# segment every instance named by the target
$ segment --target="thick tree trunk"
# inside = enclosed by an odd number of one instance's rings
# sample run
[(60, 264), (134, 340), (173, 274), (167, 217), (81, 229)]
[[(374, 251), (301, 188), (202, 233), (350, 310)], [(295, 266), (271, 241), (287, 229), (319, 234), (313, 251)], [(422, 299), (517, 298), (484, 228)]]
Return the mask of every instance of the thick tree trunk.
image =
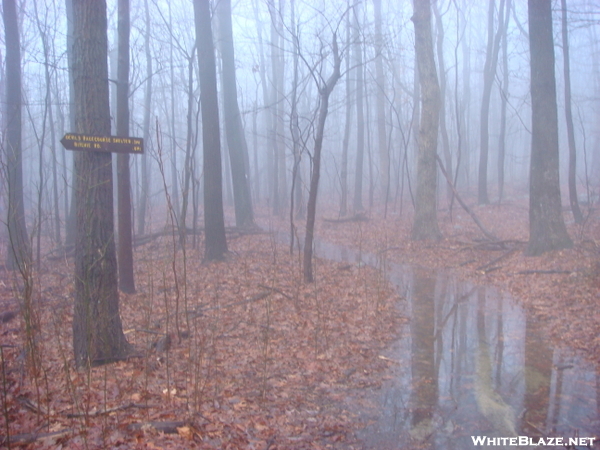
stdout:
[(565, 111), (569, 151), (568, 183), (569, 189), (569, 199), (572, 212), (576, 223), (580, 223), (584, 220), (580, 209), (577, 196), (576, 163), (576, 147), (571, 102), (570, 60), (569, 53), (568, 27), (567, 20), (567, 7), (566, 0), (561, 0), (562, 16), (562, 31), (563, 53), (564, 82), (565, 86)]
[[(118, 253), (119, 287), (124, 293), (135, 293), (133, 262), (132, 235), (132, 214), (129, 157), (129, 153), (117, 154), (118, 210)], [(119, 0), (118, 7), (118, 48), (117, 121), (117, 136), (125, 137), (129, 136), (129, 43), (130, 27), (129, 0)]]
[(530, 237), (527, 253), (533, 257), (547, 251), (562, 249), (573, 245), (567, 233), (562, 213), (559, 173), (558, 125), (556, 96), (554, 44), (553, 40), (551, 3), (546, 0), (528, 0), (531, 82), (532, 118), (532, 138), (530, 176), (530, 202), (529, 219)]
[[(75, 303), (73, 323), (73, 344), (76, 362), (79, 366), (105, 363), (125, 358), (131, 349), (123, 333), (119, 310), (119, 293), (117, 287), (117, 264), (115, 250), (111, 153), (84, 151), (75, 153), (75, 166), (77, 218), (75, 257)], [(73, 0), (74, 22), (73, 75), (75, 99), (77, 133), (106, 136), (110, 134), (110, 120), (107, 57), (107, 33), (106, 3), (101, 0)]]
[(196, 39), (200, 72), (201, 106), (203, 138), (204, 192), (205, 242), (205, 261), (222, 259), (227, 251), (227, 244), (225, 232), (223, 207), (220, 132), (215, 58), (213, 40), (209, 0), (194, 0)]
[(5, 30), (6, 48), (6, 133), (5, 148), (6, 156), (8, 189), (7, 222), (8, 231), (7, 268), (16, 269), (23, 273), (30, 270), (31, 252), (26, 228), (23, 193), (21, 110), (21, 71), (20, 40), (15, 0), (3, 0), (3, 14)]
[(418, 142), (419, 148), (417, 167), (417, 186), (416, 191), (415, 214), (412, 230), (412, 239), (417, 240), (429, 239), (436, 240), (441, 237), (437, 220), (437, 171), (436, 158), (438, 138), (440, 94), (434, 57), (433, 44), (431, 29), (431, 9), (430, 0), (414, 0), (414, 14), (412, 18), (415, 28), (415, 49), (421, 90), (422, 104)]
[(216, 12), (218, 19), (219, 40), (222, 64), (223, 106), (227, 144), (229, 151), (236, 221), (236, 227), (254, 227), (254, 219), (248, 171), (245, 163), (248, 151), (246, 139), (243, 128), (237, 97), (237, 88), (231, 14), (231, 0), (221, 0), (217, 3)]

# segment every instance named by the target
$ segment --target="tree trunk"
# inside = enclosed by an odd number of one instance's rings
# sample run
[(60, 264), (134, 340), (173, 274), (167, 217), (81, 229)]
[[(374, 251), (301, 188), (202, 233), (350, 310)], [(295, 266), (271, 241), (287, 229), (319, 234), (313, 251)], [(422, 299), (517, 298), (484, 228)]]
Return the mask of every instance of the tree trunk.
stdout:
[(364, 135), (365, 131), (364, 116), (364, 105), (363, 61), (360, 35), (359, 6), (355, 5), (350, 13), (354, 15), (353, 43), (353, 47), (356, 78), (356, 99), (357, 121), (356, 150), (356, 164), (353, 209), (355, 214), (365, 209), (362, 202), (363, 187), (364, 149)]
[[(340, 174), (341, 193), (340, 208), (340, 216), (343, 217), (347, 215), (348, 201), (348, 162), (349, 142), (353, 108), (352, 101), (352, 92), (350, 72), (350, 58), (346, 58), (345, 66), (346, 80), (346, 96), (345, 94), (346, 105), (343, 140), (342, 143), (342, 158)], [(350, 47), (350, 16), (348, 13), (346, 24), (346, 46)], [(348, 0), (348, 7), (350, 7), (350, 0)]]
[(484, 70), (484, 81), (483, 94), (480, 119), (480, 155), (478, 185), (478, 204), (488, 204), (489, 200), (487, 190), (487, 173), (489, 146), (489, 111), (490, 107), (491, 93), (495, 77), (499, 50), (499, 44), (502, 31), (504, 4), (504, 0), (500, 0), (498, 27), (497, 33), (494, 38), (494, 20), (495, 0), (490, 0), (489, 6), (488, 23), (488, 40), (485, 65)]
[(23, 186), (22, 157), (21, 101), (21, 71), (20, 40), (15, 0), (3, 0), (3, 14), (5, 30), (6, 54), (6, 136), (5, 140), (6, 166), (8, 186), (7, 224), (8, 230), (8, 246), (6, 266), (10, 269), (16, 269), (23, 273), (30, 270), (31, 252), (26, 226), (24, 209)]
[(501, 117), (498, 150), (498, 203), (501, 203), (503, 197), (505, 176), (505, 159), (506, 137), (506, 112), (508, 100), (508, 87), (509, 83), (508, 68), (508, 50), (507, 46), (508, 36), (508, 25), (510, 17), (511, 4), (510, 0), (506, 0), (506, 5), (505, 9), (506, 13), (502, 36), (502, 57), (503, 77), (500, 91), (501, 95)]
[(317, 196), (320, 174), (321, 153), (325, 124), (328, 112), (329, 97), (341, 75), (340, 72), (341, 61), (339, 55), (336, 37), (334, 33), (332, 47), (334, 60), (333, 67), (333, 72), (324, 85), (319, 87), (320, 104), (314, 146), (312, 170), (307, 208), (307, 217), (303, 259), (303, 273), (305, 282), (309, 283), (314, 281), (312, 266), (312, 262), (314, 233), (314, 227), (316, 215), (316, 210)]
[[(126, 293), (135, 293), (133, 262), (132, 235), (132, 214), (129, 157), (129, 153), (119, 153), (117, 157), (118, 209), (118, 254), (119, 288)], [(124, 137), (129, 136), (129, 46), (130, 24), (129, 0), (118, 0), (118, 40), (117, 111), (117, 136)]]
[(231, 14), (231, 0), (221, 0), (217, 2), (216, 11), (218, 21), (219, 41), (222, 60), (222, 71), (223, 105), (227, 143), (229, 151), (236, 221), (236, 227), (254, 227), (254, 219), (249, 179), (245, 162), (248, 150), (237, 99), (237, 88)]
[[(171, 148), (171, 197), (173, 201), (173, 207), (175, 216), (178, 220), (180, 216), (180, 205), (179, 184), (177, 166), (177, 152), (176, 107), (174, 64), (175, 64), (173, 56), (174, 48), (174, 37), (172, 31), (169, 34), (169, 66), (171, 83), (169, 83), (170, 87), (170, 114)], [(171, 2), (168, 3), (169, 15), (169, 29), (173, 30), (172, 19)]]
[(576, 163), (576, 148), (573, 119), (572, 114), (571, 97), (570, 65), (567, 14), (567, 7), (566, 0), (561, 0), (562, 16), (562, 31), (563, 53), (564, 82), (565, 86), (565, 111), (569, 151), (568, 183), (569, 189), (569, 199), (571, 208), (575, 222), (579, 224), (583, 221), (583, 216), (580, 209), (577, 196)]
[(527, 253), (533, 257), (547, 251), (572, 247), (572, 242), (567, 233), (562, 214), (559, 178), (559, 160), (558, 127), (556, 95), (554, 44), (553, 40), (551, 3), (546, 0), (528, 0), (531, 79), (532, 121), (532, 133), (530, 179), (530, 200), (529, 219), (530, 236)]
[(209, 0), (194, 0), (194, 4), (197, 52), (200, 70), (199, 75), (201, 94), (201, 107), (203, 138), (204, 194), (205, 238), (205, 261), (223, 259), (227, 249), (224, 221), (222, 186), (222, 176), (219, 116), (215, 58)]
[(144, 154), (140, 156), (141, 160), (141, 190), (140, 201), (138, 207), (138, 235), (144, 235), (146, 226), (146, 215), (148, 203), (149, 191), (148, 155), (150, 150), (150, 125), (152, 102), (152, 74), (153, 68), (152, 57), (150, 49), (150, 44), (151, 26), (148, 0), (144, 0), (145, 18), (144, 47), (146, 62), (146, 70), (145, 101), (143, 121), (143, 133), (145, 149)]
[[(436, 49), (439, 72), (440, 96), (440, 132), (442, 139), (442, 147), (445, 164), (445, 168), (451, 178), (453, 173), (452, 162), (452, 156), (450, 150), (449, 138), (446, 123), (446, 94), (447, 84), (443, 45), (444, 41), (444, 28), (441, 15), (438, 6), (438, 2), (433, 2), (433, 9), (436, 20), (437, 35), (436, 38)], [(448, 201), (448, 205), (452, 204), (453, 198), (452, 188), (446, 182), (446, 196)]]
[(431, 29), (431, 9), (430, 0), (414, 0), (414, 14), (412, 18), (415, 28), (415, 50), (419, 74), (419, 79), (421, 90), (422, 103), (418, 142), (419, 148), (417, 167), (417, 180), (415, 210), (415, 215), (411, 235), (413, 240), (422, 240), (427, 239), (438, 240), (441, 236), (438, 226), (437, 217), (437, 171), (436, 160), (439, 120), (440, 94), (434, 57), (433, 43)]
[(374, 0), (375, 36), (375, 59), (377, 99), (377, 119), (378, 143), (380, 166), (382, 194), (387, 208), (387, 203), (389, 199), (390, 189), (390, 157), (387, 142), (385, 104), (385, 94), (386, 90), (385, 77), (383, 67), (383, 54), (381, 4), (381, 0)]
[[(67, 23), (67, 35), (66, 39), (67, 43), (67, 53), (69, 85), (69, 130), (76, 130), (75, 115), (75, 98), (73, 82), (73, 46), (74, 44), (73, 29), (74, 20), (73, 15), (73, 0), (65, 0), (65, 4)], [(71, 202), (68, 211), (65, 211), (66, 216), (65, 233), (65, 245), (70, 246), (75, 244), (76, 224), (76, 208), (75, 181), (72, 177), (71, 184)], [(72, 159), (72, 173), (75, 174), (75, 158)]]
[[(117, 287), (117, 264), (115, 250), (111, 153), (83, 151), (75, 153), (75, 166), (77, 218), (75, 257), (75, 304), (73, 322), (73, 346), (77, 365), (100, 364), (122, 359), (129, 353), (130, 347), (123, 332), (119, 311), (119, 293)], [(107, 59), (107, 30), (106, 3), (101, 0), (73, 0), (74, 24), (73, 71), (77, 132), (84, 134), (106, 136), (110, 135), (110, 120)]]

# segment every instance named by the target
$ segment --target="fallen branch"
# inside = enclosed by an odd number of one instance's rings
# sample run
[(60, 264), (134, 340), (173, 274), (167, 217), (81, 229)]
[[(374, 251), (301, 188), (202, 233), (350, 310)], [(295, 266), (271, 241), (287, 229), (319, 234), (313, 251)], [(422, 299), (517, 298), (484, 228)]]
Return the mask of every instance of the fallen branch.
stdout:
[(518, 271), (517, 274), (525, 275), (532, 274), (571, 274), (572, 272), (573, 271), (563, 270), (521, 270), (523, 271)]
[(147, 428), (153, 428), (158, 431), (167, 434), (174, 434), (178, 433), (177, 429), (185, 426), (187, 422), (179, 421), (166, 421), (162, 422), (158, 421), (151, 421), (149, 422), (132, 423), (128, 426), (128, 430), (131, 431), (143, 430)]
[(359, 213), (349, 217), (337, 219), (330, 219), (324, 218), (323, 221), (330, 223), (339, 223), (354, 222), (369, 221), (369, 219), (365, 214)]
[(516, 248), (513, 248), (496, 258), (486, 264), (482, 265), (474, 270), (478, 271), (484, 270), (496, 263), (507, 257), (516, 251)]
[(68, 418), (93, 417), (95, 417), (108, 414), (133, 408), (145, 408), (147, 409), (153, 406), (133, 403), (129, 403), (129, 404), (116, 407), (104, 410), (96, 411), (92, 412), (76, 413), (70, 413), (65, 416)]
[(494, 241), (500, 240), (487, 230), (479, 220), (475, 214), (466, 204), (461, 198), (452, 181), (446, 171), (442, 162), (440, 158), (436, 152), (436, 158), (442, 172), (445, 177), (447, 182), (456, 198), (459, 203), (463, 208), (472, 218), (482, 232), (489, 240)]
[(0, 445), (5, 445), (10, 442), (11, 446), (14, 445), (28, 445), (33, 443), (38, 440), (46, 438), (53, 437), (58, 438), (70, 433), (74, 431), (71, 429), (58, 430), (58, 431), (42, 433), (28, 433), (13, 435), (10, 436), (10, 440), (6, 437), (2, 437), (2, 440), (0, 440)]

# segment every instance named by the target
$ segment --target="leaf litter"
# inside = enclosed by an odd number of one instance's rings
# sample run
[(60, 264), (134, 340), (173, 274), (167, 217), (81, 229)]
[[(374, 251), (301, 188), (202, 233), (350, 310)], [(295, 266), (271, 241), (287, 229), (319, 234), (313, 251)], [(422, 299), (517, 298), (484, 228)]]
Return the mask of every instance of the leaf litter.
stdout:
[[(135, 249), (137, 294), (121, 294), (121, 314), (127, 337), (139, 353), (139, 357), (87, 370), (76, 370), (72, 360), (72, 261), (66, 258), (45, 262), (44, 269), (36, 275), (34, 299), (36, 371), (32, 370), (25, 348), (25, 336), (21, 313), (0, 322), (2, 353), (2, 445), (6, 446), (8, 430), (13, 447), (38, 448), (284, 449), (361, 448), (354, 432), (367, 424), (363, 411), (374, 406), (362, 393), (380, 386), (392, 361), (380, 354), (397, 336), (407, 319), (398, 313), (398, 296), (374, 268), (316, 259), (316, 282), (307, 286), (301, 279), (301, 255), (266, 233), (229, 236), (230, 254), (225, 262), (201, 264), (202, 242), (184, 251), (174, 246), (172, 236), (160, 235)], [(384, 255), (391, 261), (452, 271), (457, 277), (479, 284), (495, 285), (510, 292), (546, 329), (554, 344), (580, 349), (589, 360), (600, 362), (600, 323), (595, 312), (600, 295), (600, 223), (597, 210), (590, 210), (584, 225), (567, 224), (575, 247), (534, 258), (523, 256), (527, 238), (527, 206), (517, 202), (472, 207), (499, 242), (485, 241), (467, 214), (457, 209), (438, 215), (444, 238), (438, 242), (415, 242), (410, 240), (411, 215), (375, 210), (359, 220), (318, 220), (317, 233), (323, 240)], [(0, 291), (2, 313), (19, 310), (14, 274), (4, 271)], [(289, 223), (261, 214), (269, 229), (289, 229)]]

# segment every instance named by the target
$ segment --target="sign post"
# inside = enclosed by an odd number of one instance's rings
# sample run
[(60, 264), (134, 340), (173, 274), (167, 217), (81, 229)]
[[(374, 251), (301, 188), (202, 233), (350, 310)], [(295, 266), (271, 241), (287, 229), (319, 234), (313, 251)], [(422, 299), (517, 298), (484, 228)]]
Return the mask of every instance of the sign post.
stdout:
[(94, 151), (107, 152), (124, 153), (143, 154), (143, 139), (134, 137), (98, 136), (70, 133), (68, 133), (60, 140), (65, 149), (77, 151)]

